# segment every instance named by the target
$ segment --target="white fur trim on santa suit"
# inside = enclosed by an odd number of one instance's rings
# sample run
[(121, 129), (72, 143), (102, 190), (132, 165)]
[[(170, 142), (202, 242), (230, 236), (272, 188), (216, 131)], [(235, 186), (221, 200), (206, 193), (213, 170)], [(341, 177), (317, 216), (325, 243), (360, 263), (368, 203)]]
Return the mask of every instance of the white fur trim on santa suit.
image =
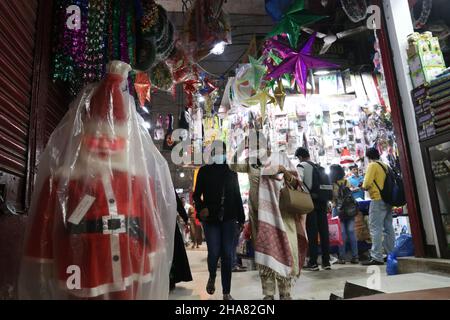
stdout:
[(123, 279), (123, 281), (111, 283), (103, 284), (99, 286), (91, 288), (73, 289), (69, 290), (67, 287), (67, 283), (63, 281), (59, 281), (60, 287), (62, 289), (69, 292), (71, 295), (82, 298), (90, 298), (95, 297), (109, 293), (118, 292), (127, 290), (127, 288), (135, 283), (142, 284), (149, 283), (154, 280), (154, 274), (150, 273), (144, 275), (135, 273)]

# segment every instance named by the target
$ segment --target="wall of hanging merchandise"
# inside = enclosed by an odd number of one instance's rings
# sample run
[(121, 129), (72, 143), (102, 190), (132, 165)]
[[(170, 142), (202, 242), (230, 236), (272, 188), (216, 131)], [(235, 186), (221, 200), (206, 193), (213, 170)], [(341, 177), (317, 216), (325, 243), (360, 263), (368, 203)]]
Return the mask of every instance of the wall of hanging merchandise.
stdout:
[[(210, 53), (211, 48), (218, 42), (225, 44), (231, 43), (230, 27), (227, 16), (214, 0), (196, 0), (187, 13), (189, 23), (185, 24), (185, 37), (176, 33), (174, 25), (169, 19), (165, 9), (152, 0), (75, 0), (56, 0), (55, 12), (56, 20), (54, 31), (53, 79), (66, 82), (69, 86), (72, 94), (76, 95), (84, 85), (100, 80), (104, 74), (107, 62), (113, 60), (120, 60), (130, 64), (135, 71), (130, 74), (129, 87), (131, 92), (135, 91), (138, 103), (142, 106), (151, 99), (151, 94), (155, 89), (175, 93), (175, 85), (181, 82), (188, 98), (188, 106), (192, 107), (195, 93), (205, 87), (208, 92), (201, 95), (211, 94), (208, 88), (214, 87), (215, 79), (202, 75), (195, 65)], [(78, 6), (80, 14), (75, 11), (67, 12), (67, 8), (72, 5)], [(80, 29), (75, 25), (79, 22)]]
[(416, 115), (417, 127), (420, 141), (433, 137), (437, 134), (441, 134), (450, 131), (450, 73), (444, 73), (434, 80), (417, 88), (412, 91), (412, 98)]
[[(283, 111), (277, 108), (268, 108), (268, 118), (263, 131), (267, 133), (272, 148), (278, 148), (287, 152), (292, 158), (296, 149), (301, 146), (309, 147), (313, 160), (326, 165), (337, 163), (345, 163), (347, 166), (364, 158), (365, 149), (369, 146), (378, 146), (386, 158), (390, 153), (393, 157), (397, 153), (392, 125), (389, 115), (382, 106), (361, 106), (355, 95), (328, 96), (320, 95), (313, 95), (306, 98), (296, 95), (288, 95), (285, 102), (285, 107)], [(343, 154), (344, 149), (348, 149), (352, 162), (346, 161)]]

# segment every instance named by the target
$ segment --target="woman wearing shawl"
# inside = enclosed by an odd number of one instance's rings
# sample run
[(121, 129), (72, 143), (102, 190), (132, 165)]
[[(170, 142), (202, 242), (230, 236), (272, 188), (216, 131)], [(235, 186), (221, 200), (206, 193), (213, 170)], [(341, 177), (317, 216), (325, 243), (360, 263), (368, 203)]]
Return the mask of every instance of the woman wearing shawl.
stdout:
[[(249, 215), (251, 227), (251, 235), (255, 251), (255, 258), (260, 274), (263, 292), (265, 300), (273, 300), (275, 295), (277, 281), (281, 299), (291, 299), (291, 285), (294, 279), (298, 277), (305, 258), (307, 245), (305, 225), (305, 216), (296, 217), (279, 211), (279, 194), (285, 180), (294, 186), (299, 183), (296, 177), (297, 173), (296, 169), (284, 153), (273, 153), (268, 160), (264, 152), (267, 148), (267, 141), (261, 133), (256, 131), (256, 137), (250, 135), (250, 150), (249, 155), (245, 161), (239, 162), (236, 154), (234, 163), (229, 167), (236, 172), (248, 173), (250, 182), (249, 199)], [(254, 146), (253, 142), (257, 142), (256, 148)], [(260, 151), (260, 147), (266, 149)]]
[(286, 183), (292, 186), (296, 187), (301, 183), (298, 179), (296, 169), (285, 153), (272, 153), (261, 171), (258, 201), (258, 227), (255, 245), (255, 261), (259, 269), (262, 285), (264, 300), (274, 300), (277, 282), (281, 300), (291, 300), (291, 289), (294, 282), (299, 276), (306, 256), (307, 246), (307, 239), (305, 225), (306, 215), (294, 215), (281, 211), (279, 207), (279, 199), (280, 191)]

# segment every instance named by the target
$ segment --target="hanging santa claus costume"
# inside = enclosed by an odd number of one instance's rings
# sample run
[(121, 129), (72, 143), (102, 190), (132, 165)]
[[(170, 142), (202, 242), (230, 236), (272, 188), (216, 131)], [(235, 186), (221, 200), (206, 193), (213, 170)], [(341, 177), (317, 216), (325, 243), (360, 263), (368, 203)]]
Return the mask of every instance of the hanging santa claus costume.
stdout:
[(126, 87), (129, 65), (114, 60), (108, 67), (108, 73), (99, 84), (89, 86), (84, 89), (52, 135), (40, 161), (31, 207), (19, 285), (19, 298), (46, 299), (168, 299), (169, 275), (173, 250), (174, 228), (176, 216), (176, 199), (167, 163), (156, 148), (135, 109), (135, 104)]

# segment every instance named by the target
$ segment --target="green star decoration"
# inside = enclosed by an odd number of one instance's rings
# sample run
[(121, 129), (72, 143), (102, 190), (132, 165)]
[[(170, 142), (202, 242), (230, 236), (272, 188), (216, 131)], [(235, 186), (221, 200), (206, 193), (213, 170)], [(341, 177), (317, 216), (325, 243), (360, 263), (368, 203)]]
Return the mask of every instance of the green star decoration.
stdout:
[(268, 35), (267, 38), (269, 38), (285, 33), (287, 34), (291, 47), (296, 48), (298, 47), (298, 42), (302, 27), (320, 20), (326, 17), (312, 14), (306, 12), (305, 7), (304, 0), (297, 0), (291, 7), (284, 15), (282, 19)]
[(247, 73), (243, 76), (241, 81), (248, 81), (252, 87), (255, 91), (258, 91), (261, 85), (262, 80), (266, 73), (267, 69), (265, 65), (263, 65), (263, 63), (264, 57), (262, 56), (258, 59), (253, 58), (255, 57), (249, 56), (249, 62), (251, 66)]

